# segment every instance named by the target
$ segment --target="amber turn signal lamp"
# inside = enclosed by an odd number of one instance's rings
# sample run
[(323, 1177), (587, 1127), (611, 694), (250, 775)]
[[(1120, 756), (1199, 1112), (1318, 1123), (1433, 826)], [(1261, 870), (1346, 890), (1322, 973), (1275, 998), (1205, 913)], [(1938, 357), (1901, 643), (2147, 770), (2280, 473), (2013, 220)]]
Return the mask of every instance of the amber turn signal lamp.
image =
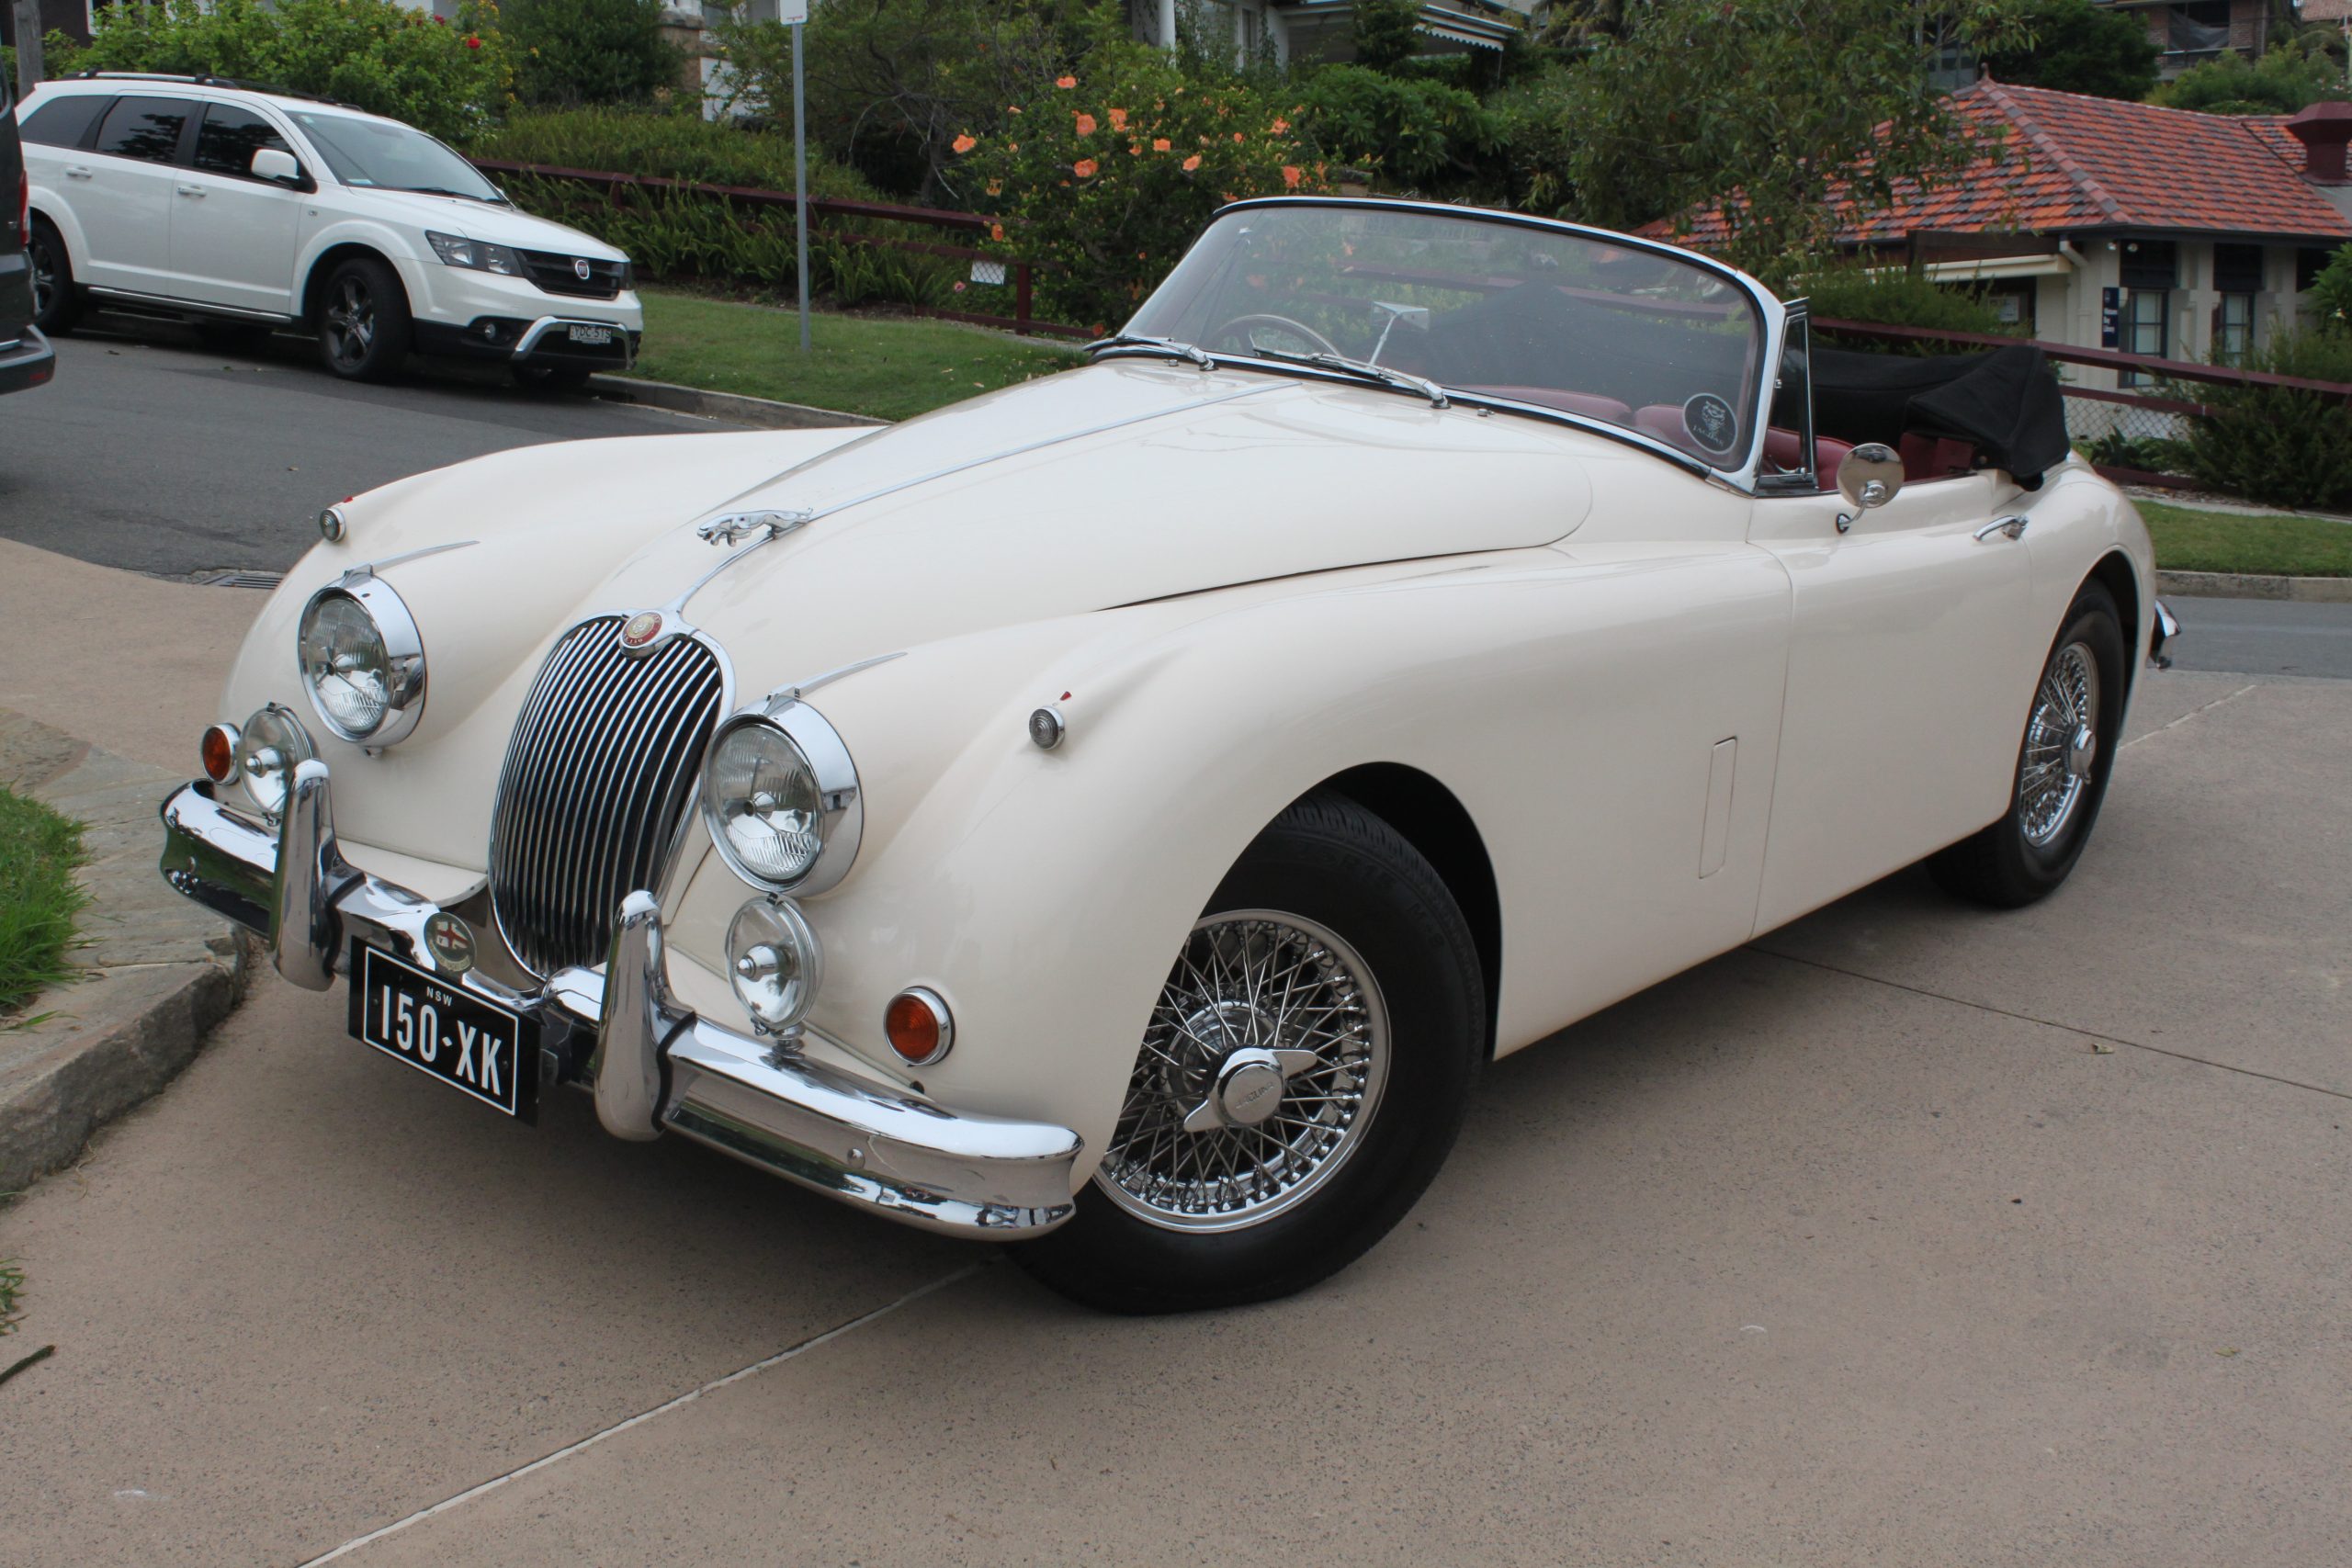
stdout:
[(215, 784), (225, 784), (235, 782), (239, 775), (238, 755), (241, 738), (234, 727), (216, 724), (205, 729), (200, 740), (200, 761), (207, 777)]
[(910, 1066), (927, 1066), (944, 1058), (953, 1044), (954, 1024), (944, 999), (926, 987), (911, 987), (894, 998), (886, 1010), (885, 1031), (891, 1046)]

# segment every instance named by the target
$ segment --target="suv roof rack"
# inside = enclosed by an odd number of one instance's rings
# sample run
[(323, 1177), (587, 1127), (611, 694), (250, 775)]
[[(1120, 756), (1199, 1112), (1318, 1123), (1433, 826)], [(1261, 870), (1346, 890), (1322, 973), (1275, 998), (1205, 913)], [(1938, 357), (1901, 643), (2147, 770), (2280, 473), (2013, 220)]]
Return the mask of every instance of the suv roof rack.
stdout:
[(122, 80), (177, 83), (259, 93), (280, 97), (365, 111), (358, 106), (322, 96), (269, 84), (208, 74), (85, 69), (61, 80)]

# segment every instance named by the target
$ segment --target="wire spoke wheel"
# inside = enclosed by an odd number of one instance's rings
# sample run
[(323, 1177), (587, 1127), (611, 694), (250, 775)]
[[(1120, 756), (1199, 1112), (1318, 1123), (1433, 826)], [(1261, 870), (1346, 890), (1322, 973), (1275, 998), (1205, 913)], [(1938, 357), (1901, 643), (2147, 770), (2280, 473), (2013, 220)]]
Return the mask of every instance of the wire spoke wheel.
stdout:
[(1096, 1184), (1119, 1208), (1158, 1227), (1192, 1232), (1227, 1231), (1255, 1224), (1300, 1202), (1327, 1183), (1360, 1145), (1377, 1109), (1391, 1064), (1387, 1006), (1363, 957), (1329, 928), (1295, 914), (1252, 908), (1216, 914), (1196, 922), (1157, 1002)]
[(2051, 661), (2037, 693), (2021, 753), (2018, 792), (2018, 829), (2027, 843), (2039, 851), (2054, 843), (2070, 825), (2086, 789), (2098, 748), (2099, 676), (2097, 659), (2086, 643), (2070, 641)]

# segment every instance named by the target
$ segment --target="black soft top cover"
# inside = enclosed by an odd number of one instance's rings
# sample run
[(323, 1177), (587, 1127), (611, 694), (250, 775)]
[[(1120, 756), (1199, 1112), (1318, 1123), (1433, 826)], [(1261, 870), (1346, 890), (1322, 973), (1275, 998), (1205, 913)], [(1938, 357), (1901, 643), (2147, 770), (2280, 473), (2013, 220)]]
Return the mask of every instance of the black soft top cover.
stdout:
[(2038, 488), (2043, 472), (2064, 459), (2070, 446), (2059, 385), (2040, 347), (2020, 344), (1978, 353), (1921, 357), (1814, 347), (1811, 356), (1817, 431), (1851, 443), (1878, 442), (1898, 446), (1904, 434), (1966, 441), (1980, 449), (1990, 465), (2007, 471), (2028, 489)]

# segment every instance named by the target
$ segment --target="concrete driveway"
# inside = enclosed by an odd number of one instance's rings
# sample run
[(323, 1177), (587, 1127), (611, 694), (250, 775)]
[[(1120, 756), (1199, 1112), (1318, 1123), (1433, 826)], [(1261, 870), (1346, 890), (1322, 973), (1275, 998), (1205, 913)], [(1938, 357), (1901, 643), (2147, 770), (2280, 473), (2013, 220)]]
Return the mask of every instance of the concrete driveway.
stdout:
[[(980, 1251), (876, 1224), (677, 1140), (623, 1145), (567, 1099), (535, 1131), (506, 1124), (344, 1038), (343, 1000), (266, 981), (178, 1083), (0, 1216), (0, 1247), (30, 1275), (23, 1347), (55, 1342), (58, 1354), (0, 1390), (0, 1555), (13, 1565), (1073, 1562), (2307, 1564), (2352, 1561), (2352, 683), (2177, 672), (2146, 676), (2097, 842), (2059, 897), (2008, 917), (1958, 909), (1909, 873), (1618, 1007), (1490, 1073), (1450, 1167), (1395, 1235), (1346, 1274), (1295, 1300), (1224, 1314), (1133, 1322), (1079, 1313)], [(112, 750), (170, 761), (210, 701), (246, 595), (153, 583), (0, 545), (0, 690), (47, 647), (84, 645), (93, 603), (179, 653), (142, 685), (89, 677), (48, 698)]]

